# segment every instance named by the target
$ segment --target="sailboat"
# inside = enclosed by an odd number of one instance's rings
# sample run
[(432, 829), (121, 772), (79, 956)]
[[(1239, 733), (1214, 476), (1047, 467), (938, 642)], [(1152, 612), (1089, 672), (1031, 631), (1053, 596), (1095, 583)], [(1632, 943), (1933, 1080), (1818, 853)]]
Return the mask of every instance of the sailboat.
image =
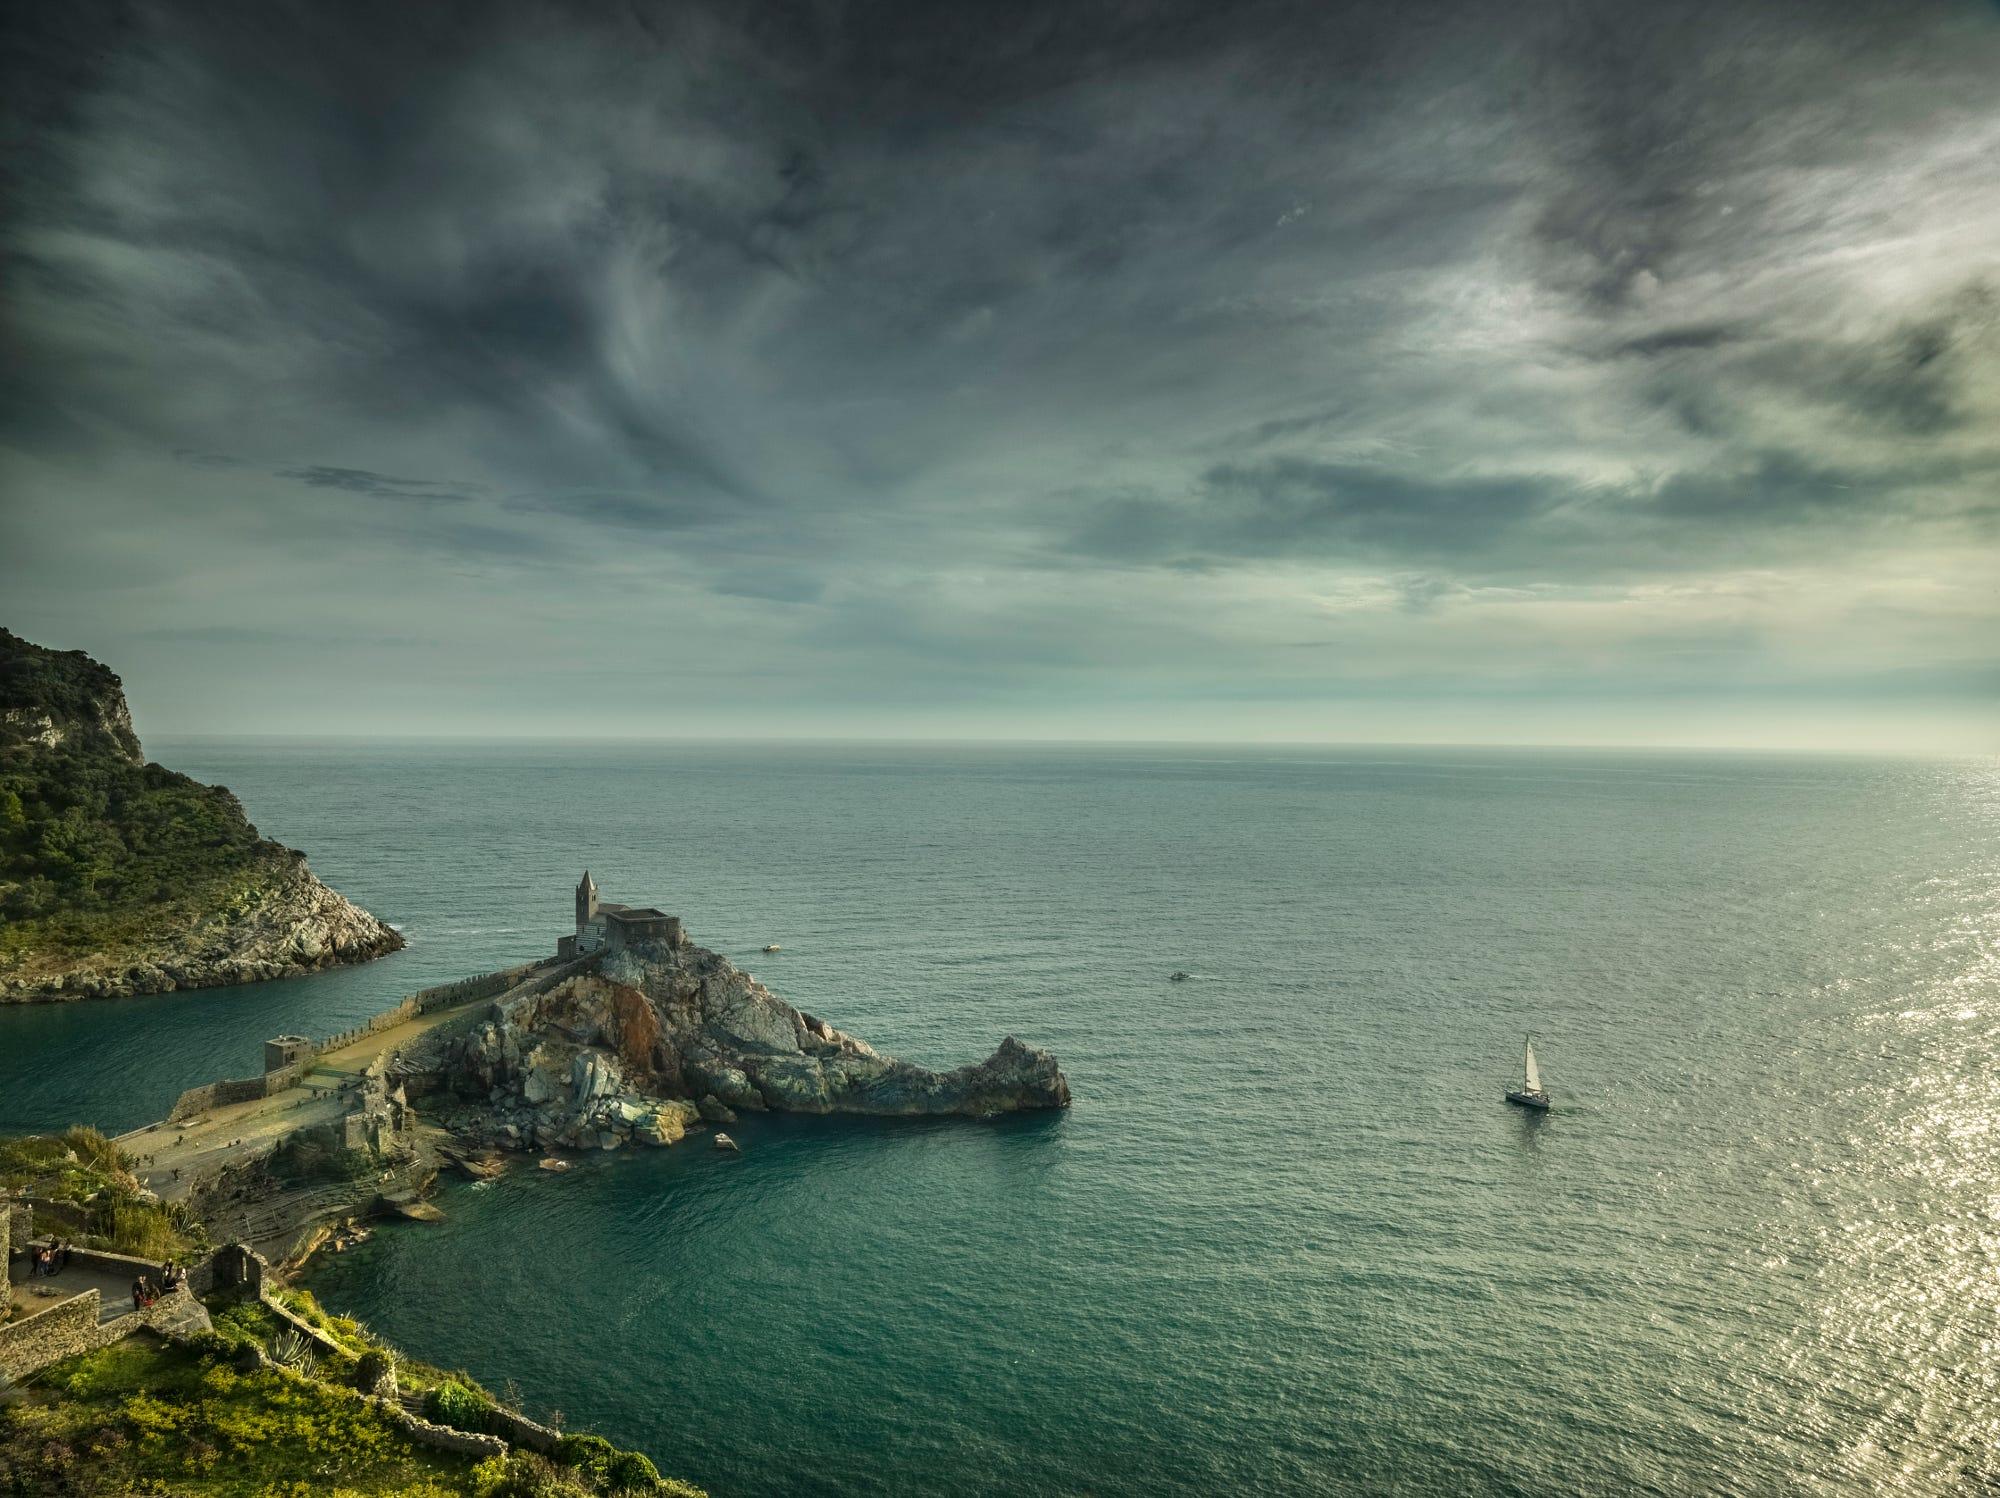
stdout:
[(1551, 1107), (1551, 1100), (1542, 1087), (1531, 1039), (1524, 1045), (1524, 1085), (1521, 1089), (1508, 1091), (1504, 1099), (1510, 1103), (1534, 1110), (1545, 1111)]

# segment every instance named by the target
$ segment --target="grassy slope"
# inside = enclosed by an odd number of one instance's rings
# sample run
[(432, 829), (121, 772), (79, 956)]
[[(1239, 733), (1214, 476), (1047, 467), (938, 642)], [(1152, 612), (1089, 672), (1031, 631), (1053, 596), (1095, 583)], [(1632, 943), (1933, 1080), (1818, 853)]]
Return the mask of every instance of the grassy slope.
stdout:
[(358, 1395), (274, 1369), (239, 1373), (222, 1361), (136, 1337), (44, 1371), (26, 1400), (0, 1413), (0, 1492), (12, 1494), (106, 1494), (134, 1492), (223, 1495), (314, 1493), (465, 1495), (476, 1494), (472, 1461), (418, 1448)]
[[(217, 1334), (199, 1349), (165, 1345), (143, 1335), (42, 1371), (17, 1401), (0, 1409), (0, 1495), (12, 1498), (141, 1493), (210, 1498), (317, 1498), (321, 1495), (411, 1495), (415, 1498), (702, 1498), (698, 1489), (649, 1477), (650, 1465), (591, 1438), (574, 1438), (551, 1460), (520, 1452), (478, 1461), (418, 1445), (351, 1386), (356, 1362), (330, 1356), (308, 1371), (241, 1367), (240, 1353), (278, 1330), (272, 1313), (252, 1303), (218, 1313)], [(355, 1324), (317, 1314), (312, 1318), (358, 1342)], [(405, 1364), (404, 1372), (442, 1381), (438, 1371)]]

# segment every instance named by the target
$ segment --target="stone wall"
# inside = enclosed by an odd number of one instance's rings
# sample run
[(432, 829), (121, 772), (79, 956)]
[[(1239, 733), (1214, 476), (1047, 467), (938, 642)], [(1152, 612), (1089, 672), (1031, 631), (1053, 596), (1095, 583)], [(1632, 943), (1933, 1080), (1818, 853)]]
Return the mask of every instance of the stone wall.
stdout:
[(142, 1275), (159, 1275), (163, 1266), (159, 1261), (84, 1248), (73, 1248), (68, 1251), (68, 1262), (123, 1278), (135, 1279)]
[(12, 1218), (11, 1203), (6, 1200), (4, 1192), (0, 1192), (0, 1323), (4, 1323), (11, 1301), (11, 1234)]
[(498, 1435), (460, 1431), (452, 1427), (435, 1424), (410, 1413), (397, 1401), (373, 1394), (364, 1397), (416, 1442), (439, 1450), (481, 1457), (504, 1454), (508, 1448), (508, 1442)]
[(420, 1012), (417, 996), (407, 996), (389, 1009), (372, 1016), (361, 1024), (317, 1043), (314, 1050), (321, 1055), (339, 1049), (371, 1035), (394, 1027), (416, 1017)]
[(213, 1295), (241, 1301), (264, 1300), (269, 1264), (261, 1255), (243, 1243), (230, 1243), (217, 1250), (206, 1263), (196, 1268), (190, 1277), (190, 1287), (201, 1295)]
[(315, 1052), (322, 1054), (392, 1028), (418, 1017), (460, 1004), (493, 997), (505, 992), (535, 970), (537, 964), (532, 963), (435, 986), (406, 997), (396, 1005), (371, 1017), (360, 1025), (316, 1043)]
[(187, 1122), (222, 1106), (261, 1099), (294, 1084), (303, 1072), (303, 1068), (289, 1068), (283, 1071), (264, 1074), (256, 1077), (224, 1080), (189, 1088), (179, 1096), (167, 1114), (166, 1123)]
[(496, 1022), (503, 1022), (530, 1012), (535, 1001), (559, 985), (598, 965), (601, 960), (601, 953), (589, 952), (567, 963), (550, 968), (531, 980), (518, 985), (497, 998), (487, 1017)]
[(0, 1328), (0, 1375), (18, 1380), (54, 1361), (96, 1349), (101, 1343), (99, 1335), (100, 1295), (96, 1289), (90, 1289), (26, 1318)]
[(275, 1298), (267, 1294), (261, 1297), (265, 1308), (276, 1318), (294, 1330), (323, 1352), (340, 1355), (348, 1351), (343, 1345), (311, 1323), (290, 1310)]
[(495, 997), (522, 981), (538, 965), (532, 963), (423, 990), (414, 996), (420, 1013), (427, 1014), (458, 1003)]
[(561, 1438), (561, 1433), (503, 1406), (495, 1405), (488, 1411), (487, 1418), (497, 1433), (513, 1444), (524, 1446), (544, 1454), (552, 1452)]
[(431, 987), (410, 995), (360, 1025), (315, 1043), (296, 1061), (253, 1078), (231, 1079), (190, 1087), (178, 1097), (166, 1116), (166, 1123), (185, 1123), (222, 1106), (270, 1097), (296, 1086), (320, 1055), (427, 1014), (459, 1004), (503, 995), (536, 970), (538, 964), (529, 964)]

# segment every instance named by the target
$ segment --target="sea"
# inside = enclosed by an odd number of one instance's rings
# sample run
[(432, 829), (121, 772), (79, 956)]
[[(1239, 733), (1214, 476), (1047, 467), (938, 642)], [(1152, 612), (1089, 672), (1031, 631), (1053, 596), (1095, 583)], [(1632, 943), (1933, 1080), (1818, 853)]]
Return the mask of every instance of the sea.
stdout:
[[(942, 1069), (983, 1058), (1009, 1033), (1059, 1055), (1076, 1099), (1068, 1112), (978, 1122), (745, 1117), (737, 1157), (690, 1142), (442, 1190), (443, 1224), (390, 1226), (310, 1274), (317, 1295), (429, 1361), (462, 1368), (538, 1416), (601, 1432), (718, 1495), (1944, 1493), (2000, 1487), (2000, 762), (1482, 749), (636, 744), (412, 744), (202, 740), (148, 745), (164, 763), (235, 790), (265, 834), (307, 850), (319, 875), (405, 932), (409, 950), (364, 967), (244, 988), (0, 1012), (0, 1128), (136, 1127), (193, 1082), (255, 1070), (267, 1034), (336, 1032), (415, 988), (552, 952), (586, 866), (609, 899), (661, 906), (794, 1003), (900, 1057)], [(1545, 1116), (1506, 1105), (1531, 1034), (1555, 1105)]]

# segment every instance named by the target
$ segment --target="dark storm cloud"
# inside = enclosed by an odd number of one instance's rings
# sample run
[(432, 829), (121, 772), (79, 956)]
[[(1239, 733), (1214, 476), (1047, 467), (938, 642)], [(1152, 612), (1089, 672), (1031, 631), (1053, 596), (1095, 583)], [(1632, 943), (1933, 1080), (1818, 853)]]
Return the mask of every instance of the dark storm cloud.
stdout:
[[(113, 590), (78, 541), (17, 516), (77, 514), (76, 535), (162, 530), (142, 567), (253, 576), (264, 558), (395, 580), (396, 608), (450, 615), (423, 582), (451, 562), (523, 580), (579, 643), (617, 632), (605, 611), (645, 604), (754, 676), (836, 641), (858, 682), (877, 677), (869, 652), (986, 663), (1116, 660), (1165, 684), (1186, 661), (1245, 659), (1323, 608), (1409, 632), (1443, 628), (1466, 611), (1609, 590), (1646, 613), (1664, 577), (1707, 601), (1738, 567), (1867, 576), (1893, 546), (1908, 577), (1939, 576), (1992, 548), (2000, 464), (2000, 263), (2000, 16), (1939, 3), (1336, 3), (584, 5), (137, 3), (13, 7), (0, 94), (13, 151), (0, 184), (1, 451), (18, 499), (4, 540), (53, 587)], [(1933, 588), (1924, 626), (1963, 641), (1990, 621)], [(1701, 651), (1754, 638), (1688, 615)]]
[(1127, 496), (1101, 503), (1074, 539), (1080, 550), (1123, 560), (1163, 560), (1189, 557), (1297, 557), (1347, 553), (1358, 556), (1437, 559), (1487, 551), (1502, 533), (1515, 529), (1561, 501), (1560, 487), (1530, 477), (1425, 481), (1378, 469), (1289, 457), (1251, 463), (1218, 464), (1202, 475), (1197, 491), (1186, 504)]
[[(1673, 5), (1581, 4), (1540, 11), (1523, 114), (1536, 123), (1549, 187), (1534, 223), (1548, 251), (1542, 275), (1598, 311), (1620, 310), (1660, 280), (1733, 255), (1744, 236), (1768, 230), (1729, 225), (1717, 211), (1729, 206), (1726, 184), (1746, 166), (1809, 170), (1866, 144), (1855, 139), (1857, 109), (1884, 135), (1919, 121), (1923, 109), (1975, 84), (1991, 63), (1991, 30), (1963, 10), (1868, 0), (1821, 6), (1691, 0)], [(1751, 202), (1740, 206), (1754, 220), (1767, 205)]]
[(1771, 399), (1819, 409), (1827, 419), (1891, 437), (1937, 437), (1968, 426), (1992, 398), (1994, 372), (2000, 364), (2000, 300), (1985, 282), (1977, 280), (1947, 292), (1913, 316), (1857, 334), (1845, 328), (1831, 333), (1778, 324), (1755, 330), (1731, 326), (1672, 328), (1626, 340), (1613, 349), (1614, 356), (1636, 356), (1652, 363), (1642, 388), (1696, 432), (1761, 438)]
[[(1836, 519), (1856, 538), (1883, 525), (1908, 525), (1912, 491), (2000, 481), (2000, 451), (1971, 466), (1954, 458), (1912, 461), (1889, 471), (1818, 465), (1782, 449), (1747, 454), (1740, 461), (1617, 482), (1581, 483), (1556, 474), (1425, 479), (1360, 465), (1323, 463), (1295, 457), (1215, 465), (1185, 497), (1071, 494), (1066, 502), (1081, 518), (1064, 543), (1075, 551), (1125, 565), (1221, 566), (1247, 560), (1449, 565), (1492, 578), (1618, 579), (1766, 558), (1788, 533)], [(1428, 609), (1456, 591), (1446, 579), (1426, 575), (1396, 581), (1407, 607)], [(1986, 538), (1996, 531), (1988, 508), (1954, 517)]]
[(480, 492), (483, 486), (394, 477), (365, 470), (325, 465), (280, 470), (278, 475), (317, 488), (330, 488), (372, 497), (415, 501), (421, 503), (467, 501)]
[(1742, 329), (1724, 323), (1666, 328), (1621, 340), (1613, 348), (1614, 355), (1650, 358), (1710, 350), (1740, 341), (1745, 335)]

